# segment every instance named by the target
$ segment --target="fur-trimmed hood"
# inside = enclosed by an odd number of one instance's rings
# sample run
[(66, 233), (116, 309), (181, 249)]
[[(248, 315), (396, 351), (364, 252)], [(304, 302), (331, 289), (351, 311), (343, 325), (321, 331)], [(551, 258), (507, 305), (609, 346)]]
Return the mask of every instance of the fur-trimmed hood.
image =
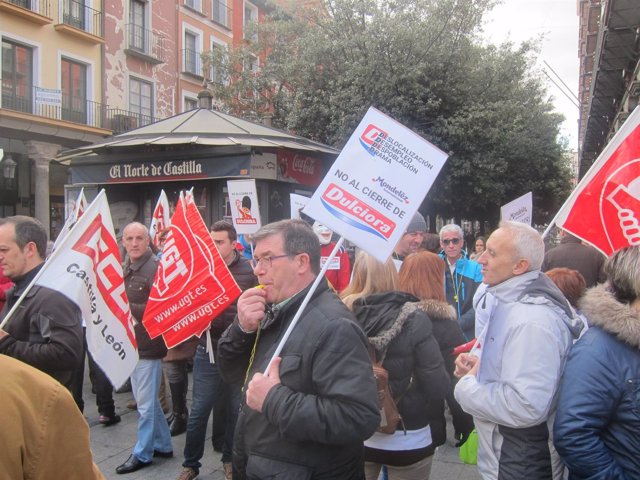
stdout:
[(581, 298), (578, 305), (584, 315), (585, 315), (590, 326), (597, 326), (614, 335), (622, 341), (636, 348), (640, 348), (640, 311), (634, 309), (629, 305), (618, 302), (605, 285), (599, 285), (588, 290), (585, 295)]
[(364, 330), (370, 342), (377, 351), (383, 351), (400, 332), (406, 320), (418, 311), (426, 313), (429, 318), (435, 321), (440, 320), (456, 321), (456, 315), (455, 310), (445, 302), (440, 302), (431, 300), (421, 301), (409, 294), (402, 292), (388, 292), (383, 294), (376, 294), (365, 297), (354, 302), (353, 312)]

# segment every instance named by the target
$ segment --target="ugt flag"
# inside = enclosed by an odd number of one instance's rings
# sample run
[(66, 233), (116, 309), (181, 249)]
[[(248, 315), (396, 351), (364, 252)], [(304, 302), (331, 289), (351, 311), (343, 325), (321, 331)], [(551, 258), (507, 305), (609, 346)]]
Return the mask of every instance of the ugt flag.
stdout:
[(194, 335), (200, 336), (209, 326), (212, 320), (218, 315), (240, 295), (241, 291), (216, 248), (191, 196), (185, 198), (181, 195), (166, 238), (163, 253), (145, 311), (143, 323), (152, 339), (162, 334), (168, 348), (179, 344)]
[(149, 230), (149, 237), (151, 242), (154, 246), (159, 248), (160, 244), (160, 235), (156, 235), (165, 231), (170, 225), (170, 209), (168, 199), (164, 190), (161, 190), (161, 192), (154, 210)]
[(86, 335), (89, 352), (115, 386), (121, 386), (130, 375), (138, 360), (133, 321), (125, 289), (119, 252), (106, 195), (103, 189), (46, 262), (35, 283), (60, 292), (78, 305), (86, 322)]
[(604, 150), (557, 214), (556, 225), (568, 231), (577, 237), (591, 244), (607, 256), (619, 249), (631, 245), (640, 245), (640, 108), (637, 107)]

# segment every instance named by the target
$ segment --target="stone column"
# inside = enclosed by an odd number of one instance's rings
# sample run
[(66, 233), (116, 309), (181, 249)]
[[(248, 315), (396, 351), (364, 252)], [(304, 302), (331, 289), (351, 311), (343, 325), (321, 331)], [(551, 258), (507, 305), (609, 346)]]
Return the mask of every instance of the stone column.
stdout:
[(50, 233), (50, 191), (49, 168), (49, 163), (57, 154), (62, 149), (60, 145), (36, 141), (25, 141), (29, 158), (34, 161), (32, 169), (34, 183), (35, 211), (35, 218), (43, 224), (49, 236)]

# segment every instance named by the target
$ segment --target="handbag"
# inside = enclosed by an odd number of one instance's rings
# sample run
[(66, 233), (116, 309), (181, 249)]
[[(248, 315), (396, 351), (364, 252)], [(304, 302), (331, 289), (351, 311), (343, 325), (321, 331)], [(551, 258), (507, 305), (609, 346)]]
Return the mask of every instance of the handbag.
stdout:
[(397, 404), (391, 393), (389, 386), (389, 376), (388, 372), (382, 365), (387, 352), (385, 351), (380, 360), (376, 360), (376, 355), (375, 350), (372, 345), (368, 345), (372, 362), (372, 366), (373, 372), (376, 382), (378, 397), (378, 401), (381, 420), (377, 431), (386, 434), (394, 434), (397, 429), (398, 424), (402, 422), (402, 418), (397, 407)]
[(470, 434), (468, 438), (459, 448), (459, 456), (460, 460), (464, 463), (473, 465), (477, 464), (478, 440), (478, 436), (476, 430), (473, 430)]

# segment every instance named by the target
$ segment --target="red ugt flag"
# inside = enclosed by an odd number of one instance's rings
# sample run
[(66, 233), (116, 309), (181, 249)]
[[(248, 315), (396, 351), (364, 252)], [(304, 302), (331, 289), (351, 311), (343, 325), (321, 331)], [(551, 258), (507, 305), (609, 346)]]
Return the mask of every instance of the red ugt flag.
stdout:
[(162, 334), (168, 348), (178, 345), (194, 335), (200, 336), (217, 316), (240, 295), (241, 291), (216, 248), (192, 198), (185, 198), (181, 196), (171, 221), (171, 225), (165, 243), (162, 257), (144, 314), (143, 323), (152, 339)]
[(631, 245), (640, 245), (640, 108), (637, 107), (601, 154), (558, 213), (556, 224), (581, 239), (591, 244), (608, 256), (619, 249)]

